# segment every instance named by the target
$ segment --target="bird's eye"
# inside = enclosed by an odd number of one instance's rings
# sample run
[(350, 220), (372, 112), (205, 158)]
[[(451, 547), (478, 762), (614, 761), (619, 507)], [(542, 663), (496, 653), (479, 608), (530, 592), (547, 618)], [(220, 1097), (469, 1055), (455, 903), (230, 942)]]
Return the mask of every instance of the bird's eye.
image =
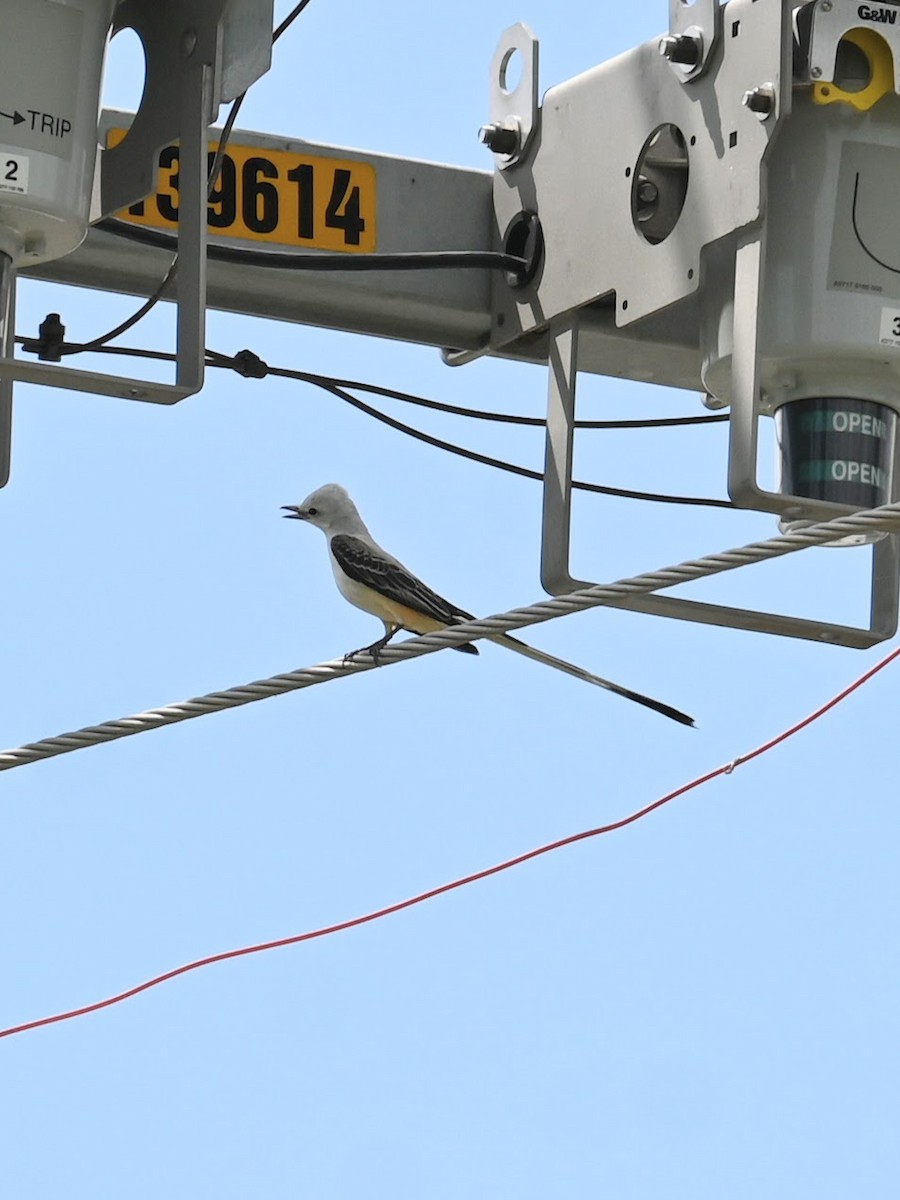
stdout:
[(310, 507), (308, 510), (308, 516), (315, 516), (318, 514), (318, 510), (314, 507)]

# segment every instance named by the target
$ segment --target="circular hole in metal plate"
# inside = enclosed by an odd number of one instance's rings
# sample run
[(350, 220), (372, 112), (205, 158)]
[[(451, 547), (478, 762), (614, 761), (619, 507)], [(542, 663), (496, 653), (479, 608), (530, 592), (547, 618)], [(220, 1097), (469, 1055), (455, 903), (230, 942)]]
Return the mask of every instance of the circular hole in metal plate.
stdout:
[(102, 107), (123, 109), (136, 112), (140, 109), (146, 84), (146, 54), (142, 40), (134, 29), (126, 26), (115, 33), (108, 45), (104, 69)]
[(537, 214), (531, 211), (522, 211), (514, 217), (507, 229), (504, 238), (504, 251), (524, 260), (524, 266), (520, 272), (506, 272), (506, 278), (509, 285), (515, 288), (521, 288), (532, 282), (538, 274), (543, 263), (544, 247), (544, 239), (541, 224)]
[(512, 47), (505, 54), (501, 62), (499, 74), (499, 85), (504, 94), (508, 95), (516, 91), (522, 80), (524, 66), (523, 57), (518, 48)]
[(631, 208), (634, 227), (644, 240), (655, 245), (666, 239), (675, 227), (683, 209), (687, 191), (689, 171), (687, 144), (683, 135), (675, 124), (666, 123), (656, 128), (645, 141), (632, 173)]

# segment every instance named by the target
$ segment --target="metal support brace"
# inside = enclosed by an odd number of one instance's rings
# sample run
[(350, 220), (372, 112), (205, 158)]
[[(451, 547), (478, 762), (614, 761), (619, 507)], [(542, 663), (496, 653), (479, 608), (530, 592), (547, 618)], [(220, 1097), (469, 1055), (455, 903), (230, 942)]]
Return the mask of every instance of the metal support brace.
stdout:
[(733, 501), (741, 507), (782, 512), (787, 505), (784, 497), (760, 488), (756, 482), (758, 449), (758, 395), (759, 391), (757, 358), (760, 302), (764, 251), (764, 230), (758, 227), (742, 239), (736, 250), (734, 294), (732, 360), (731, 368), (732, 382), (729, 433), (728, 490)]
[(104, 374), (42, 362), (16, 360), (8, 349), (0, 361), (0, 377), (162, 404), (172, 404), (202, 389), (205, 359), (207, 131), (212, 109), (218, 26), (212, 23), (202, 32), (188, 29), (189, 39), (181, 43), (184, 61), (179, 75), (180, 87), (176, 89), (178, 132), (180, 140), (179, 171), (180, 204), (179, 209), (177, 293), (177, 368), (175, 384)]
[(565, 321), (552, 325), (549, 336), (547, 422), (546, 427), (541, 560), (541, 583), (550, 595), (559, 595), (590, 585), (572, 578), (569, 572), (571, 513), (578, 337), (578, 316), (573, 312)]
[[(95, 218), (133, 202), (152, 188), (158, 151), (170, 140), (180, 141), (178, 259), (176, 284), (177, 316), (177, 364), (175, 384), (92, 372), (71, 367), (15, 359), (9, 346), (0, 360), (0, 376), (8, 393), (11, 379), (169, 405), (202, 389), (205, 363), (207, 138), (209, 125), (218, 108), (225, 0), (164, 0), (154, 5), (125, 0), (116, 12), (117, 28), (134, 27), (144, 46), (149, 69), (144, 99), (126, 140), (101, 152), (100, 211), (93, 214)], [(267, 65), (267, 53), (250, 63), (234, 67), (252, 75)], [(266, 8), (266, 0), (256, 0), (239, 11)], [(236, 34), (239, 54), (250, 53)]]
[[(616, 607), (677, 619), (824, 642), (854, 648), (866, 649), (893, 636), (897, 629), (900, 594), (900, 536), (892, 534), (873, 546), (870, 615), (869, 628), (863, 628), (651, 594), (630, 596), (617, 603)], [(577, 368), (577, 312), (551, 327), (550, 340), (541, 569), (542, 586), (552, 595), (561, 595), (593, 585), (574, 579), (569, 573), (571, 498)], [(735, 365), (735, 391), (756, 386), (755, 335), (752, 356), (739, 343), (736, 304), (734, 357)], [(733, 432), (747, 451), (756, 445), (756, 408), (752, 393), (745, 394), (739, 416), (732, 416)], [(754, 262), (758, 267), (759, 239), (749, 241), (739, 250), (738, 279), (750, 274)], [(753, 417), (752, 434), (745, 416), (748, 404)]]
[[(14, 348), (15, 307), (14, 302), (14, 270), (12, 260), (8, 255), (0, 253), (0, 353), (4, 358), (12, 357)], [(8, 482), (10, 471), (12, 414), (12, 380), (0, 377), (0, 488)]]

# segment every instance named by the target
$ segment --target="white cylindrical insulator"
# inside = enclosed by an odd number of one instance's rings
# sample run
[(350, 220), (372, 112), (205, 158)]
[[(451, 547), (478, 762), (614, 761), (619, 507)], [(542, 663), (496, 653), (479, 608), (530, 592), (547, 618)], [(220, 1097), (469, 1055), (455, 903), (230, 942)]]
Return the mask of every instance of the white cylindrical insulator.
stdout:
[(8, 254), (17, 266), (35, 264), (63, 256), (78, 247), (87, 231), (97, 153), (97, 131), (103, 66), (115, 0), (0, 0), (0, 251)]
[[(896, 198), (900, 191), (900, 98), (889, 95), (864, 114), (843, 105), (815, 106), (807, 94), (797, 92), (792, 113), (777, 137), (768, 163), (765, 200), (766, 248), (759, 312), (758, 357), (761, 411), (770, 414), (792, 400), (833, 396), (873, 401), (900, 412), (900, 253), (896, 239)], [(714, 248), (709, 258), (709, 284), (702, 299), (701, 332), (702, 376), (707, 391), (726, 403), (730, 401), (734, 274), (733, 262), (723, 248)]]
[[(802, 501), (812, 499), (868, 509), (891, 501), (898, 491), (893, 469), (897, 416), (900, 412), (900, 249), (896, 237), (896, 198), (900, 191), (900, 96), (886, 95), (864, 113), (846, 104), (817, 105), (808, 93), (795, 91), (792, 111), (771, 150), (765, 177), (765, 250), (758, 316), (758, 413), (777, 416), (780, 493)], [(709, 247), (701, 309), (702, 381), (709, 392), (725, 405), (732, 401), (735, 266), (733, 242)], [(796, 528), (795, 520), (784, 518), (781, 529)], [(853, 542), (881, 537), (862, 533)]]

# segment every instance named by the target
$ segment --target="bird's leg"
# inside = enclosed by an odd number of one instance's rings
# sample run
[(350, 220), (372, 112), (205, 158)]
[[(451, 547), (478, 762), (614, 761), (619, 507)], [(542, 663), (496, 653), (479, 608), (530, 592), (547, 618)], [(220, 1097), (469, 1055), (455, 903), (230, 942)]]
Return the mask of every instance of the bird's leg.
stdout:
[(376, 666), (380, 665), (380, 652), (390, 641), (398, 631), (399, 627), (385, 623), (385, 636), (368, 646), (354, 650), (344, 655), (343, 661), (346, 663), (351, 661), (356, 657), (363, 654), (370, 654)]

